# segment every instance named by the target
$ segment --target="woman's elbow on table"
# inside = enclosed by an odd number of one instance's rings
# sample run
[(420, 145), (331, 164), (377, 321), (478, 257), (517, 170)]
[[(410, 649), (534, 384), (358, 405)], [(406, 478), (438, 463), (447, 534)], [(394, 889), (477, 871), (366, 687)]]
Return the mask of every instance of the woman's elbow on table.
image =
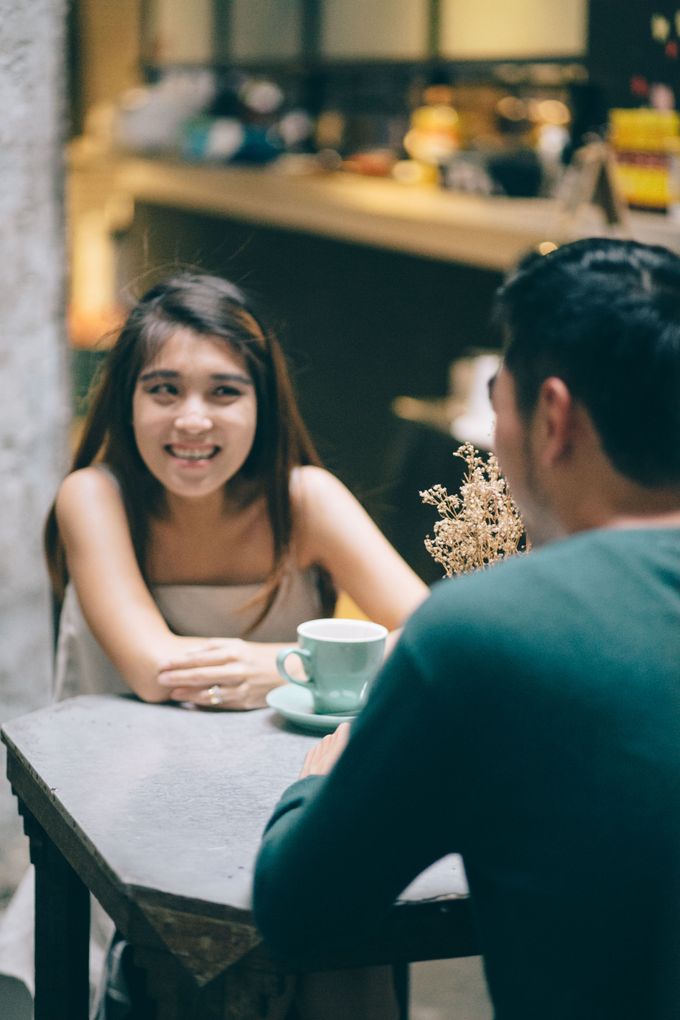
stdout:
[(153, 704), (157, 704), (166, 702), (170, 700), (169, 693), (167, 690), (163, 690), (149, 686), (149, 688), (136, 689), (132, 688), (133, 692), (138, 698), (146, 703)]
[(156, 664), (150, 667), (145, 664), (136, 663), (132, 668), (127, 669), (119, 666), (120, 673), (133, 694), (143, 702), (154, 704), (170, 701), (170, 691), (159, 683), (157, 677), (161, 667)]
[(198, 646), (205, 642), (200, 639), (161, 633), (160, 636), (141, 634), (128, 647), (115, 649), (109, 646), (106, 650), (122, 678), (132, 692), (142, 701), (153, 704), (167, 702), (172, 700), (173, 689), (159, 680), (170, 663), (177, 662), (186, 655), (188, 650), (195, 651)]

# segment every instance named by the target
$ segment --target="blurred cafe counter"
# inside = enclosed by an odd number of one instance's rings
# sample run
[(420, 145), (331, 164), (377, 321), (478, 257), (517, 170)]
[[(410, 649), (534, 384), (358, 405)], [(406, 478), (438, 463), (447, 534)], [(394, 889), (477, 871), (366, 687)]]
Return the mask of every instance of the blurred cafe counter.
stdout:
[[(93, 156), (77, 144), (72, 147), (70, 164), (74, 186), (92, 174), (103, 183), (107, 202), (132, 213), (132, 204), (140, 203), (226, 218), (260, 226), (298, 232), (497, 271), (507, 271), (523, 253), (542, 244), (559, 243), (594, 234), (621, 233), (621, 228), (608, 228), (601, 209), (589, 204), (567, 211), (556, 198), (514, 198), (457, 193), (426, 185), (407, 185), (390, 179), (365, 177), (343, 172), (287, 173), (284, 162), (263, 168), (193, 165), (178, 161), (118, 155)], [(636, 239), (680, 249), (680, 223), (666, 216), (631, 212), (624, 230)]]
[[(100, 337), (122, 320), (124, 306), (156, 280), (182, 266), (226, 275), (263, 299), (290, 360), (303, 414), (326, 463), (353, 489), (417, 570), (423, 563), (422, 539), (435, 521), (423, 516), (418, 489), (440, 483), (457, 487), (456, 438), (425, 420), (406, 420), (398, 397), (448, 406), (452, 362), (473, 354), (498, 352), (499, 340), (492, 331), (489, 314), (494, 293), (506, 271), (528, 250), (548, 251), (560, 242), (595, 233), (630, 231), (638, 239), (680, 248), (680, 225), (665, 216), (630, 212), (626, 226), (608, 226), (601, 208), (585, 203), (568, 210), (556, 199), (487, 197), (342, 172), (284, 173), (285, 160), (265, 168), (216, 166), (93, 151), (84, 138), (71, 146), (69, 183), (71, 268), (69, 318), (75, 364), (98, 355)], [(87, 380), (78, 378), (76, 390), (84, 394)]]

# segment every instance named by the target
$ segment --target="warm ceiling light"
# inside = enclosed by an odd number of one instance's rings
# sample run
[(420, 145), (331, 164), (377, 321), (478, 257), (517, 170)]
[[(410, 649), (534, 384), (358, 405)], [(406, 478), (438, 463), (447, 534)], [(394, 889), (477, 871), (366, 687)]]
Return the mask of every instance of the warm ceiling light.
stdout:
[(536, 111), (537, 119), (544, 123), (561, 126), (567, 125), (571, 119), (570, 112), (566, 104), (559, 100), (550, 99), (539, 101), (536, 105)]
[(508, 120), (518, 122), (526, 119), (528, 111), (526, 103), (517, 97), (511, 96), (505, 96), (497, 103), (496, 110), (503, 117)]

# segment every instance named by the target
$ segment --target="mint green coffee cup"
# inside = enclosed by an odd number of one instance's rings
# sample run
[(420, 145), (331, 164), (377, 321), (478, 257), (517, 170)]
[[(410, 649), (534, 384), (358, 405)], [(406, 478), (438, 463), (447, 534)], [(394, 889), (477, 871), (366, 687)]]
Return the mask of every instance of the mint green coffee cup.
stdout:
[[(371, 685), (383, 661), (387, 629), (380, 625), (367, 621), (334, 618), (305, 621), (297, 629), (299, 647), (288, 647), (277, 654), (277, 670), (284, 680), (308, 689), (312, 695), (315, 714), (350, 714), (358, 712), (366, 702)], [(303, 681), (289, 674), (286, 668), (286, 661), (290, 655), (300, 658), (307, 680)]]

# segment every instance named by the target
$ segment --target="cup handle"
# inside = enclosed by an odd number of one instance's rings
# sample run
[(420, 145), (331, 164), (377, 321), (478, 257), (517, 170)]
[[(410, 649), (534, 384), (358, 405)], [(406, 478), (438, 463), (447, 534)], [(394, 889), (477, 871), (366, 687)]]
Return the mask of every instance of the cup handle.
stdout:
[(282, 678), (291, 683), (308, 688), (313, 683), (310, 676), (305, 682), (295, 678), (288, 673), (285, 667), (285, 662), (289, 655), (297, 655), (301, 660), (305, 669), (305, 673), (307, 673), (306, 663), (311, 663), (311, 655), (309, 651), (295, 647), (291, 647), (282, 650), (277, 654), (276, 659), (277, 670)]

